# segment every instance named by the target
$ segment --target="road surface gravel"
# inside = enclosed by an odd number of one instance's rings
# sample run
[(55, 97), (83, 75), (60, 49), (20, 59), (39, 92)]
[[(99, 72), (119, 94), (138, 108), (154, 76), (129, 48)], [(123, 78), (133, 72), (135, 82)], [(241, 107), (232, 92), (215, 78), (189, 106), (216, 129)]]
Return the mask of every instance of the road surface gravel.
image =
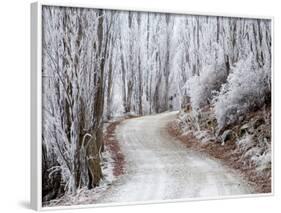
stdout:
[(180, 141), (170, 136), (166, 130), (167, 124), (176, 118), (176, 112), (168, 112), (160, 114), (129, 119), (122, 122), (116, 129), (116, 136), (120, 144), (121, 150), (125, 157), (125, 173), (95, 202), (100, 203), (116, 202), (121, 203), (125, 202), (154, 201), (177, 199), (198, 198), (208, 198), (234, 195), (251, 194), (251, 189), (238, 173), (225, 166), (220, 162), (215, 159), (212, 159), (207, 155), (187, 149)]

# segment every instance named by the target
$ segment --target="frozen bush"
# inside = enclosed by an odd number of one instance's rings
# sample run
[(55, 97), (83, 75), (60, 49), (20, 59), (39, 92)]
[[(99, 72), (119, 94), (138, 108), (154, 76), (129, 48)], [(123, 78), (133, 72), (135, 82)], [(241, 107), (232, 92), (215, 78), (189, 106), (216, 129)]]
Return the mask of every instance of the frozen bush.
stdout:
[(254, 62), (252, 55), (250, 55), (244, 60), (240, 60), (233, 68), (227, 79), (227, 83), (223, 85), (219, 93), (213, 101), (215, 114), (218, 122), (219, 128), (232, 123), (236, 121), (247, 112), (252, 111), (262, 106), (269, 101), (271, 97), (270, 72), (270, 68), (261, 68), (257, 66)]
[(192, 108), (196, 110), (210, 103), (211, 103), (212, 98), (215, 91), (219, 90), (222, 84), (226, 81), (227, 77), (227, 73), (224, 65), (209, 65), (202, 68), (202, 74), (199, 75), (201, 76), (193, 76), (188, 82), (188, 93), (190, 97), (191, 103)]
[(246, 150), (250, 150), (248, 149), (254, 145), (252, 143), (253, 141), (252, 135), (247, 134), (246, 133), (243, 137), (236, 141), (237, 145), (238, 145), (239, 149), (244, 151)]
[(258, 155), (254, 155), (251, 159), (255, 164), (257, 166), (257, 170), (260, 171), (261, 171), (271, 168), (271, 151), (270, 146), (269, 148), (265, 150), (265, 151)]
[(199, 76), (195, 75), (188, 80), (186, 86), (188, 94), (190, 98), (192, 109), (196, 110), (208, 104), (210, 104), (214, 94), (214, 92), (219, 90), (222, 84), (226, 82), (227, 76), (228, 74), (227, 69), (225, 64), (224, 53), (222, 49), (217, 43), (213, 43), (214, 53), (209, 56), (211, 58), (207, 64), (203, 66), (200, 72)]
[(255, 140), (252, 135), (247, 134), (241, 138), (238, 140), (236, 142), (239, 148), (243, 153), (243, 159), (250, 159), (251, 164), (255, 166), (257, 169), (257, 171), (262, 171), (271, 167), (271, 149), (269, 145), (267, 144), (263, 144), (259, 143), (258, 147)]

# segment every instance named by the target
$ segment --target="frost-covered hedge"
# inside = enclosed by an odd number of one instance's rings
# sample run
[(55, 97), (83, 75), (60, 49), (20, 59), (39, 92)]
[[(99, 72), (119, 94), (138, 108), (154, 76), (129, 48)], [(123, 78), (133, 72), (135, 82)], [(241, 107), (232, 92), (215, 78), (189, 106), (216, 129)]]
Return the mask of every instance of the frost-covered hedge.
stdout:
[(271, 75), (270, 69), (265, 66), (262, 68), (258, 67), (254, 62), (253, 56), (249, 55), (245, 60), (240, 60), (233, 68), (227, 79), (227, 83), (223, 84), (221, 89), (216, 98), (213, 100), (215, 113), (219, 127), (222, 127), (236, 121), (241, 116), (249, 111), (252, 111), (260, 107), (266, 103), (266, 102), (270, 102), (271, 96), (271, 81), (270, 83)]

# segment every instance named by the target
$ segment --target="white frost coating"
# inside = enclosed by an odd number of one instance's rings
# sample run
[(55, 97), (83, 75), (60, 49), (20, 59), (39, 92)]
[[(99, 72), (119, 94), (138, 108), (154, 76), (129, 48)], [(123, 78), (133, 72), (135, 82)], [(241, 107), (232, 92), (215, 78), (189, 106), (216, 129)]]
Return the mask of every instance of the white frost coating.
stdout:
[[(228, 75), (227, 83), (223, 85), (218, 95), (217, 99), (214, 99), (214, 108), (216, 117), (220, 128), (226, 125), (234, 122), (238, 120), (239, 116), (244, 115), (249, 109), (258, 107), (261, 108), (267, 100), (271, 93), (271, 85), (270, 81), (271, 77), (270, 69), (266, 63), (261, 69), (256, 65), (252, 53), (244, 60), (240, 60), (233, 69), (231, 74)], [(268, 60), (267, 63), (271, 63)]]
[(126, 163), (125, 174), (110, 187), (97, 201), (98, 203), (119, 202), (153, 201), (167, 199), (177, 199), (201, 197), (209, 197), (248, 194), (252, 192), (249, 186), (243, 181), (239, 175), (216, 161), (196, 152), (189, 150), (178, 141), (169, 136), (165, 128), (168, 122), (176, 118), (176, 112), (172, 112), (126, 120), (116, 130), (121, 149), (125, 156)]
[(271, 148), (269, 144), (265, 141), (258, 146), (255, 145), (255, 142), (252, 135), (246, 134), (245, 136), (236, 142), (241, 150), (245, 151), (246, 150), (247, 150), (243, 156), (243, 158), (250, 158), (251, 162), (252, 165), (253, 163), (256, 167), (258, 172), (267, 169), (271, 167)]
[(85, 187), (78, 189), (76, 195), (66, 195), (59, 199), (53, 200), (47, 204), (49, 205), (47, 206), (53, 206), (62, 205), (66, 206), (69, 205), (90, 204), (91, 204), (95, 203), (98, 198), (103, 195), (104, 192), (110, 187), (112, 183), (116, 178), (113, 174), (113, 168), (114, 170), (113, 162), (114, 162), (110, 153), (107, 146), (105, 146), (105, 150), (102, 154), (102, 164), (103, 178), (101, 181), (99, 186), (91, 190), (89, 190)]

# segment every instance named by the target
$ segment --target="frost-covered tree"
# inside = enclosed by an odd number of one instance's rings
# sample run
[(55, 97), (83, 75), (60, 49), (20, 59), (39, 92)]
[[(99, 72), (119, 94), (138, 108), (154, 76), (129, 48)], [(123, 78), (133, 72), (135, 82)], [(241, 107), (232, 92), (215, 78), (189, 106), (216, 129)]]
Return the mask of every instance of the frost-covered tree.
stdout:
[[(66, 193), (75, 194), (78, 188), (86, 186), (90, 188), (98, 185), (102, 175), (100, 164), (100, 153), (102, 149), (102, 143), (104, 96), (104, 85), (105, 62), (108, 57), (107, 52), (109, 36), (108, 35), (111, 25), (112, 18), (111, 14), (107, 14), (102, 10), (91, 10), (72, 8), (48, 7), (43, 7), (43, 14), (43, 107), (43, 155), (47, 157), (43, 163), (43, 187), (48, 188), (44, 181), (49, 181), (58, 183), (60, 189)], [(48, 200), (50, 195), (49, 190), (58, 190), (56, 189), (46, 189), (46, 197), (42, 198)], [(55, 191), (51, 197), (58, 195)], [(53, 175), (58, 178), (52, 179)]]

